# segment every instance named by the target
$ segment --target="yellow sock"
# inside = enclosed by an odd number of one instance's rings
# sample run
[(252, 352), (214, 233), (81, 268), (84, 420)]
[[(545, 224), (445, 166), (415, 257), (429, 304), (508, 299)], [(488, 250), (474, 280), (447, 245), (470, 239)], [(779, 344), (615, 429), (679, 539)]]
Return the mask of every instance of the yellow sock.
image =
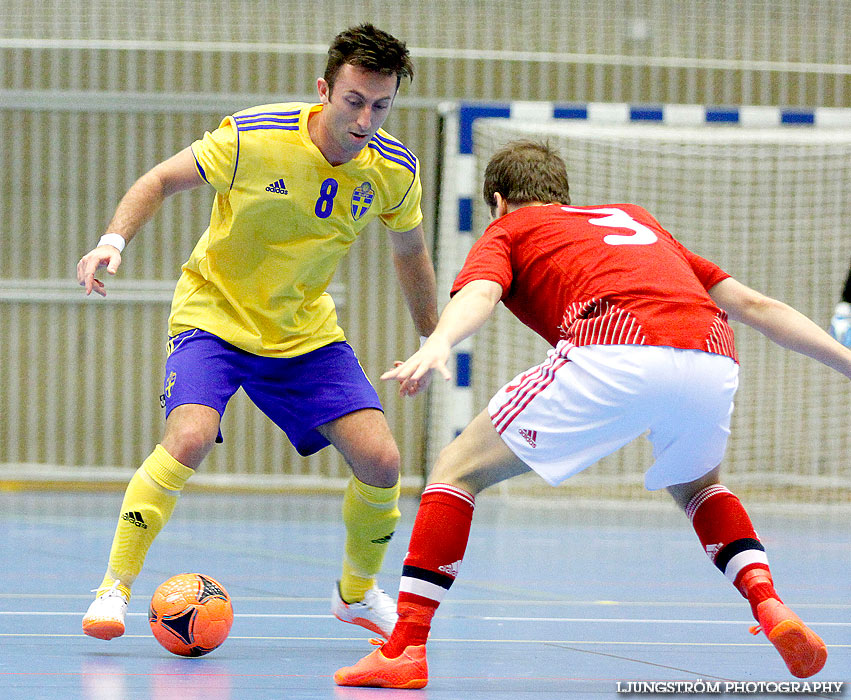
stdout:
[(130, 588), (141, 570), (147, 553), (154, 539), (171, 516), (181, 490), (194, 471), (173, 459), (161, 445), (157, 445), (153, 452), (135, 473), (127, 486), (109, 557), (109, 568), (98, 591), (98, 595), (112, 586), (115, 581), (119, 581), (118, 589), (129, 598)]
[(347, 532), (343, 570), (340, 582), (340, 593), (345, 602), (357, 602), (362, 600), (366, 592), (375, 583), (375, 577), (380, 570), (388, 546), (400, 516), (398, 505), (400, 486), (398, 480), (395, 486), (388, 488), (370, 486), (352, 477), (348, 484), (343, 501), (343, 519)]

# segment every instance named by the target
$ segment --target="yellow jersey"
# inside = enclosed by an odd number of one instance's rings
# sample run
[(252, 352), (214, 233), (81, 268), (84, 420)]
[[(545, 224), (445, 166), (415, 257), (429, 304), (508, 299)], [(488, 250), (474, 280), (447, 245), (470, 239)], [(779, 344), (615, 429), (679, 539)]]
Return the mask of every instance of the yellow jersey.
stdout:
[(391, 231), (409, 231), (422, 222), (419, 160), (400, 142), (380, 129), (357, 156), (347, 163), (332, 167), (308, 136), (308, 115), (322, 109), (322, 104), (284, 103), (259, 106), (226, 117), (216, 129), (191, 145), (200, 176), (217, 190), (209, 224), (184, 266), (174, 294), (169, 322), (170, 336), (192, 328), (203, 329), (246, 351), (263, 356), (294, 357), (346, 338), (339, 325), (333, 300), (326, 290), (340, 261), (366, 225), (378, 216)]

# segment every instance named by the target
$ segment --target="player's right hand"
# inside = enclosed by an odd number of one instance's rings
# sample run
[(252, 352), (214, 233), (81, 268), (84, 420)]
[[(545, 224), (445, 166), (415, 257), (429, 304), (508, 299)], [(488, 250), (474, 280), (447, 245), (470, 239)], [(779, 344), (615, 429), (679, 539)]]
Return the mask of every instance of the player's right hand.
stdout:
[(451, 350), (451, 345), (434, 332), (420, 349), (404, 362), (396, 362), (393, 369), (388, 371), (381, 375), (382, 380), (397, 380), (400, 385), (399, 396), (414, 396), (427, 388), (430, 383), (433, 370), (437, 370), (446, 381), (452, 378), (447, 366)]
[(77, 279), (79, 284), (84, 287), (87, 297), (93, 291), (101, 296), (106, 297), (105, 285), (99, 280), (95, 278), (95, 272), (101, 267), (105, 267), (110, 275), (115, 275), (122, 261), (121, 254), (114, 246), (107, 244), (97, 247), (82, 257), (77, 265)]

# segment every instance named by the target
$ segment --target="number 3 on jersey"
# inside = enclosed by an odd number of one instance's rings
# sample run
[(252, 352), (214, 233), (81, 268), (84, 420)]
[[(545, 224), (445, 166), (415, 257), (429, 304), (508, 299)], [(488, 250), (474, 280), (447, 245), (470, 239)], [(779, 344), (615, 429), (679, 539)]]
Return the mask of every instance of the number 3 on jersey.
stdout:
[[(657, 239), (656, 233), (651, 229), (635, 220), (626, 212), (620, 209), (609, 207), (595, 208), (591, 209), (562, 206), (563, 210), (591, 215), (588, 223), (608, 228), (621, 228), (631, 230), (635, 233), (628, 235), (610, 234), (603, 237), (603, 242), (609, 245), (648, 245), (654, 243)], [(597, 214), (606, 215), (601, 218), (596, 218)]]
[(320, 188), (320, 195), (315, 204), (315, 213), (317, 217), (323, 219), (330, 216), (333, 209), (334, 197), (338, 190), (338, 184), (336, 180), (332, 178), (328, 178), (321, 183)]

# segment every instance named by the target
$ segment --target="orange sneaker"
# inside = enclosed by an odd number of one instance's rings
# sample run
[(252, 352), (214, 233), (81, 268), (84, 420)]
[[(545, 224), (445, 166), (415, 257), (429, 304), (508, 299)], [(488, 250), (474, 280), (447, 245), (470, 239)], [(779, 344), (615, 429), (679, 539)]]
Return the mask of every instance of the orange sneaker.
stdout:
[(772, 598), (759, 603), (757, 607), (757, 617), (759, 624), (750, 630), (754, 635), (762, 630), (778, 651), (792, 674), (799, 678), (807, 678), (817, 673), (824, 667), (827, 657), (826, 646), (822, 639), (806, 626), (799, 617), (779, 600)]
[[(339, 669), (334, 675), (334, 680), (337, 685), (407, 689), (419, 689), (425, 687), (428, 681), (428, 670), (425, 644), (416, 646), (408, 646), (399, 657), (389, 659), (382, 654), (381, 648), (376, 649), (353, 666)], [(380, 640), (371, 639), (370, 642), (377, 645), (384, 645)]]

